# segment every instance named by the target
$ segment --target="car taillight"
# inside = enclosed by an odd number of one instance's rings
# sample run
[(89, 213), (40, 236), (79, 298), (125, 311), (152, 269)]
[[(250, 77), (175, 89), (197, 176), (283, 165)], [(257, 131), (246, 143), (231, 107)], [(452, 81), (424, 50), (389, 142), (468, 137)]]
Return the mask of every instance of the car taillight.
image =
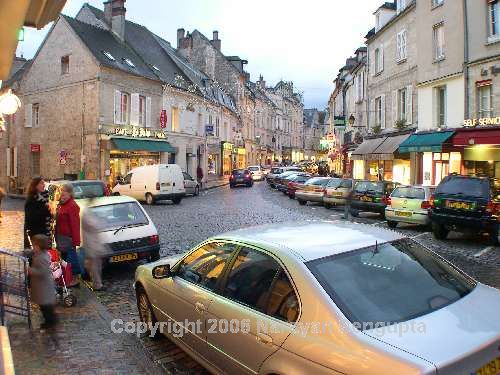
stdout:
[(111, 188), (109, 186), (105, 185), (104, 188), (104, 196), (111, 196)]
[(159, 236), (157, 235), (153, 235), (149, 237), (149, 243), (150, 245), (154, 245), (159, 243)]
[(430, 201), (423, 200), (425, 201), (422, 201), (421, 206), (422, 209), (429, 209), (433, 206), (432, 205)]
[(235, 177), (233, 175), (230, 175), (230, 180), (231, 180)]
[(428, 208), (434, 208), (435, 206), (435, 199), (434, 195), (431, 195), (430, 199), (429, 200), (429, 205), (430, 207)]
[(246, 173), (244, 176), (247, 178), (249, 178), (251, 176), (250, 173)]
[(160, 189), (160, 182), (156, 182), (156, 190), (159, 191)]
[(383, 197), (382, 197), (381, 201), (388, 206), (391, 206), (391, 198), (389, 196), (385, 196)]
[(497, 203), (489, 201), (487, 204), (486, 208), (486, 212), (491, 215), (500, 215), (500, 203)]

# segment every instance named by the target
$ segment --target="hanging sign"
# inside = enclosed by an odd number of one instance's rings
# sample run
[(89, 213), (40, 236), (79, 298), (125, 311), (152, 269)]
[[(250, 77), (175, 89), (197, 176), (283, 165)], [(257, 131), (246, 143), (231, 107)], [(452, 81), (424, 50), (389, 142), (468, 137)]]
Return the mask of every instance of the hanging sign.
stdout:
[(160, 128), (165, 129), (167, 126), (167, 114), (166, 110), (162, 109), (160, 115)]

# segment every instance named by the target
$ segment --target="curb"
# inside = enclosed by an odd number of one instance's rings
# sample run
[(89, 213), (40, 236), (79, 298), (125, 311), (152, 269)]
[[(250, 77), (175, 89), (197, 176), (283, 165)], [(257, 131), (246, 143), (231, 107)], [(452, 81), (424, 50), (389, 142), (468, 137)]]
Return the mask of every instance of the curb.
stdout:
[(225, 181), (224, 183), (218, 184), (204, 188), (203, 191), (206, 191), (221, 187), (229, 185), (229, 184), (228, 180), (227, 182)]

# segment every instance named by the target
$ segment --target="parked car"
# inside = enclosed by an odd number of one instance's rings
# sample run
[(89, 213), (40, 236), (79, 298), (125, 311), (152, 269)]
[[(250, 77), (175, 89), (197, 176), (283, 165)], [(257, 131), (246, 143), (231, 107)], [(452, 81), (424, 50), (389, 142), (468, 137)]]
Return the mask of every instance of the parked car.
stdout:
[(249, 170), (251, 174), (254, 181), (262, 181), (264, 178), (264, 174), (263, 169), (259, 166), (249, 166), (247, 169)]
[(398, 186), (392, 192), (385, 208), (385, 216), (389, 227), (394, 228), (401, 222), (405, 223), (429, 226), (430, 224), (429, 210), (431, 206), (430, 201), (434, 188), (426, 186)]
[(288, 195), (290, 199), (295, 199), (295, 195), (296, 191), (303, 189), (304, 185), (308, 180), (312, 178), (311, 174), (303, 173), (305, 174), (295, 175), (288, 181), (287, 190), (287, 195)]
[[(347, 222), (343, 223), (299, 222), (248, 228), (210, 238), (183, 255), (163, 259), (137, 268), (134, 284), (140, 320), (151, 328), (157, 321), (179, 326), (179, 330), (163, 329), (164, 333), (212, 373), (242, 374), (247, 373), (272, 374), (353, 374), (361, 375), (384, 374), (484, 374), (498, 362), (498, 344), (500, 340), (500, 291), (477, 282), (422, 245), (396, 232), (369, 225)], [(199, 330), (192, 327), (201, 319)]]
[(96, 198), (110, 195), (110, 191), (102, 181), (98, 180), (79, 180), (75, 181), (61, 180), (50, 181), (46, 186), (49, 196), (49, 206), (51, 211), (55, 214), (60, 197), (63, 185), (68, 184), (72, 184), (75, 201), (90, 198)]
[(399, 185), (399, 184), (388, 181), (371, 181), (364, 180), (356, 182), (351, 196), (350, 209), (350, 214), (355, 217), (359, 216), (359, 212), (372, 212), (380, 214), (384, 219), (385, 215), (385, 210), (390, 195), (395, 187)]
[(290, 180), (290, 178), (300, 175), (305, 175), (310, 176), (308, 173), (304, 172), (291, 171), (287, 171), (277, 176), (274, 183), (276, 189), (282, 192), (286, 193), (288, 188), (288, 183)]
[(323, 203), (326, 208), (330, 208), (337, 205), (345, 205), (346, 201), (349, 197), (352, 191), (353, 184), (354, 180), (345, 178), (332, 178), (329, 183), (325, 186), (325, 190), (323, 198)]
[(310, 179), (305, 183), (301, 189), (296, 190), (295, 197), (300, 205), (304, 205), (308, 202), (314, 202), (323, 203), (323, 198), (325, 186), (326, 186), (332, 178), (324, 177), (315, 177)]
[(231, 175), (229, 181), (230, 188), (233, 188), (239, 185), (244, 185), (248, 187), (254, 186), (253, 185), (253, 179), (251, 174), (249, 170), (247, 169), (236, 169), (234, 170), (233, 170)]
[(272, 188), (276, 188), (275, 187), (274, 181), (276, 177), (284, 172), (288, 171), (303, 172), (302, 168), (298, 167), (273, 167), (266, 177), (266, 181)]
[(154, 165), (143, 166), (132, 169), (113, 189), (113, 195), (124, 195), (132, 197), (140, 201), (145, 201), (149, 206), (160, 200), (170, 200), (175, 204), (179, 204), (186, 193), (184, 186), (184, 177), (180, 166), (173, 164), (158, 164)]
[(431, 202), (431, 208), (430, 215), (434, 236), (439, 239), (445, 239), (450, 230), (462, 232), (481, 232), (488, 233), (493, 243), (498, 245), (499, 241), (500, 199), (500, 180), (491, 178), (451, 175), (444, 178), (437, 187)]
[[(104, 255), (104, 260), (109, 263), (113, 263), (135, 261), (141, 259), (147, 259), (151, 261), (160, 259), (160, 245), (158, 232), (153, 222), (143, 208), (136, 199), (125, 196), (113, 196), (93, 199), (80, 200), (76, 201), (81, 210), (81, 217), (86, 210), (91, 210), (94, 215), (101, 219), (101, 224), (97, 235), (102, 243), (107, 245), (109, 252)], [(81, 248), (85, 248), (85, 238), (83, 235), (82, 240)]]
[(184, 185), (186, 192), (186, 194), (190, 194), (194, 196), (198, 196), (199, 195), (199, 191), (200, 189), (198, 181), (195, 180), (192, 176), (185, 172), (183, 172), (184, 181)]

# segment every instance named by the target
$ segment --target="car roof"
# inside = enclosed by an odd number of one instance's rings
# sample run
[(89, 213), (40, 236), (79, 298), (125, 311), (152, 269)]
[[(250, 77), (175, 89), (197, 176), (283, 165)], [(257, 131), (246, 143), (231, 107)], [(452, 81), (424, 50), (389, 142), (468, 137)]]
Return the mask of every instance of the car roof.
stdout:
[(89, 183), (98, 183), (105, 184), (100, 180), (56, 180), (52, 181), (49, 181), (48, 184), (51, 185), (57, 185), (70, 184)]
[(293, 253), (296, 257), (305, 262), (362, 248), (403, 238), (402, 234), (386, 229), (366, 224), (338, 221), (308, 221), (302, 222), (271, 224), (241, 229), (223, 234), (215, 238), (236, 240), (267, 249), (272, 249), (277, 256), (284, 253)]

